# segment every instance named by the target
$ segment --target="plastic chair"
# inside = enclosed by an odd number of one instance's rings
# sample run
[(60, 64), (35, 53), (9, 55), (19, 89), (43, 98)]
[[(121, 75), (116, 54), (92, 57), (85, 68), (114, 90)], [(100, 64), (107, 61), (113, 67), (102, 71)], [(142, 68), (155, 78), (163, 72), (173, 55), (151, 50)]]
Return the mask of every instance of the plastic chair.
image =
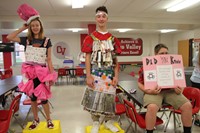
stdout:
[(68, 74), (65, 68), (59, 68), (58, 71), (58, 80), (60, 77), (62, 82), (62, 78), (65, 77), (67, 78), (67, 83), (68, 81)]
[[(194, 124), (195, 117), (198, 112), (199, 112), (200, 108), (200, 90), (198, 88), (190, 87), (185, 87), (183, 91), (183, 95), (189, 100), (190, 100), (190, 101), (192, 105), (192, 115), (193, 117), (192, 124)], [(166, 126), (164, 131), (166, 131), (166, 129), (168, 125), (170, 118), (173, 112), (174, 120), (174, 131), (176, 131), (176, 125), (175, 121), (176, 119), (175, 114), (181, 114), (181, 110), (178, 110), (172, 109), (171, 113), (170, 111), (169, 119)]]
[(20, 100), (22, 95), (20, 94), (13, 99), (11, 104), (9, 110), (0, 110), (0, 128), (1, 126), (0, 131), (0, 133), (5, 133), (9, 131), (10, 121), (11, 123), (12, 115), (13, 117), (15, 113), (19, 110), (19, 106)]
[[(86, 78), (86, 74), (84, 73), (84, 69), (80, 67), (76, 67), (75, 74), (77, 84), (78, 82), (78, 77), (82, 79), (83, 79), (83, 83), (85, 83)], [(78, 83), (81, 84), (81, 82)]]
[(120, 126), (122, 124), (120, 120), (121, 119), (121, 115), (126, 114), (126, 109), (124, 103), (121, 103), (118, 97), (119, 96), (116, 96), (115, 101), (116, 102), (115, 109), (115, 115), (118, 116), (118, 120), (116, 121), (120, 122)]
[(0, 78), (3, 79), (9, 78), (12, 77), (13, 74), (12, 69), (13, 68), (8, 68), (10, 69), (6, 69), (6, 70), (3, 75), (3, 73), (0, 74), (1, 75)]
[[(145, 117), (146, 113), (144, 112), (139, 113), (137, 112), (134, 104), (133, 104), (129, 101), (125, 99), (124, 98), (124, 102), (126, 109), (126, 113), (129, 119), (130, 117), (131, 121), (131, 122), (129, 126), (126, 131), (127, 132), (131, 126), (134, 121), (135, 125), (135, 132), (137, 132), (137, 126), (138, 126), (143, 129), (146, 129)], [(156, 121), (155, 126), (160, 125), (163, 123), (163, 120), (158, 117), (157, 117)]]

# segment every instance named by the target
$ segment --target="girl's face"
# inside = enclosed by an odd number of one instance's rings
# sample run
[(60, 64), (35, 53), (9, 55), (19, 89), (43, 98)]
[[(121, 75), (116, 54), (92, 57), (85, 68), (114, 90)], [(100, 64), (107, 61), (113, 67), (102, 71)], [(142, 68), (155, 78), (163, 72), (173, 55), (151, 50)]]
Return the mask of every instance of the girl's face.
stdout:
[(168, 49), (164, 48), (161, 48), (158, 52), (158, 53), (155, 54), (158, 55), (168, 54)]
[(34, 35), (38, 35), (41, 29), (41, 26), (39, 21), (37, 20), (35, 20), (30, 23), (30, 28)]
[(96, 22), (99, 27), (105, 27), (108, 20), (108, 16), (103, 12), (99, 13), (96, 15)]

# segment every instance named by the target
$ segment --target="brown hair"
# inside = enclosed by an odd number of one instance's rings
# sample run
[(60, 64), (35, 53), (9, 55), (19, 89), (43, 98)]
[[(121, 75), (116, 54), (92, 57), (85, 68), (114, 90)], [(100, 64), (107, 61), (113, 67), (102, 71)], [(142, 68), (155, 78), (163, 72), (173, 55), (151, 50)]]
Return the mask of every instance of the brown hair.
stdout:
[(27, 34), (28, 40), (31, 40), (29, 41), (33, 40), (34, 36), (34, 34), (31, 29), (31, 23), (34, 21), (38, 21), (40, 24), (41, 29), (40, 30), (39, 35), (39, 39), (44, 39), (44, 30), (43, 25), (40, 19), (38, 18), (36, 18), (32, 20), (29, 25), (28, 29), (28, 33)]
[(161, 48), (166, 48), (168, 51), (168, 47), (164, 44), (160, 44), (162, 43), (158, 44), (154, 47), (154, 53), (157, 54), (159, 53), (157, 52), (159, 52)]
[(98, 11), (102, 11), (108, 14), (107, 8), (105, 6), (101, 6), (96, 9), (96, 14)]

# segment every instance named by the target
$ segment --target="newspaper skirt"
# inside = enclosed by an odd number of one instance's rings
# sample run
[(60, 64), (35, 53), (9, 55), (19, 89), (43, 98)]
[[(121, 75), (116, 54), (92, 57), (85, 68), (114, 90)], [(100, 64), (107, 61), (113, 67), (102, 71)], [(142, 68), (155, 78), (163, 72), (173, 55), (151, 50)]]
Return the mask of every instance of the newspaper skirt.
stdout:
[(115, 96), (116, 90), (112, 83), (113, 72), (112, 71), (102, 70), (93, 70), (92, 73), (92, 75), (94, 79), (94, 88), (86, 87), (81, 104), (84, 106), (84, 109), (96, 115), (104, 115), (112, 117), (115, 115)]

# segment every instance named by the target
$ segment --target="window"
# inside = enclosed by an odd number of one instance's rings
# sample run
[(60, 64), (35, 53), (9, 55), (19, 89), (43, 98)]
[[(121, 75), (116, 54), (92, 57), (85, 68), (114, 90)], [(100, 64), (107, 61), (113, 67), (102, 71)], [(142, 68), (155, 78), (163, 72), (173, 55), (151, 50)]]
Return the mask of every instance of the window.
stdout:
[(3, 64), (3, 52), (0, 52), (0, 64)]
[(18, 44), (20, 43), (15, 43), (15, 52), (13, 52), (14, 55), (12, 56), (16, 58), (12, 58), (14, 59), (14, 62), (13, 60), (14, 64), (20, 64), (25, 61), (24, 47), (25, 46)]

